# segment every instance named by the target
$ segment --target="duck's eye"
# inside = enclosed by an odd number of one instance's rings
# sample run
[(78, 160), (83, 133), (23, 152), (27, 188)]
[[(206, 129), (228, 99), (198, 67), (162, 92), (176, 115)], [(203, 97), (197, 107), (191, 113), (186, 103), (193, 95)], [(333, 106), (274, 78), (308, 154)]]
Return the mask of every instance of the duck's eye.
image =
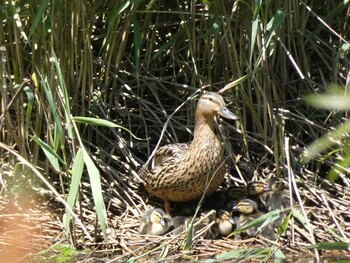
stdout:
[(209, 97), (209, 101), (213, 101), (213, 98), (211, 97)]

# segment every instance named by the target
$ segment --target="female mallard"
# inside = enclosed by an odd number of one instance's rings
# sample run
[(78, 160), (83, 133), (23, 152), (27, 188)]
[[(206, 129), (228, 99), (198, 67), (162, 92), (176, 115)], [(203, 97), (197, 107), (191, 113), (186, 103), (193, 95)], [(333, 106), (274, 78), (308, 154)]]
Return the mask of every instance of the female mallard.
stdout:
[(201, 198), (204, 192), (208, 195), (214, 192), (223, 181), (226, 170), (223, 153), (224, 153), (219, 137), (214, 133), (214, 117), (218, 114), (226, 118), (234, 120), (239, 118), (228, 110), (221, 95), (213, 92), (208, 92), (201, 96), (198, 102), (196, 111), (195, 122), (194, 137), (191, 143), (170, 144), (159, 148), (155, 155), (153, 162), (153, 166), (149, 168), (145, 165), (140, 171), (140, 177), (143, 179), (146, 190), (152, 195), (164, 200), (164, 205), (167, 213), (171, 212), (169, 202), (184, 202)]

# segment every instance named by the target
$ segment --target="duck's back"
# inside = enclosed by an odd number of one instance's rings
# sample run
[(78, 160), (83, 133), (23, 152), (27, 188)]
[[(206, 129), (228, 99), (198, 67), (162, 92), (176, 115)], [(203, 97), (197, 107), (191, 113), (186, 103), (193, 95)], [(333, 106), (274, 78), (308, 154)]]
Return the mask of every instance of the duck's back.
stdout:
[(166, 145), (160, 148), (155, 155), (154, 164), (151, 169), (143, 170), (140, 175), (143, 179), (145, 183), (145, 187), (148, 192), (157, 197), (165, 200), (177, 202), (183, 202), (200, 198), (205, 190), (206, 186), (210, 184), (206, 192), (208, 195), (216, 190), (223, 180), (226, 169), (223, 158), (223, 152), (221, 144), (219, 140), (211, 130), (206, 133), (202, 133), (201, 141), (193, 141), (191, 145), (183, 143)]

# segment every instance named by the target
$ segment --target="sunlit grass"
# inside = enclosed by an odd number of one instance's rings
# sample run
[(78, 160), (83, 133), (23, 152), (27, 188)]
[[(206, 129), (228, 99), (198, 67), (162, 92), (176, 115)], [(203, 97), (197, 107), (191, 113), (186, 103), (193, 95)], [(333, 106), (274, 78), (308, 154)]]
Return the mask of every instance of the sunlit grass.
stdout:
[[(96, 241), (102, 236), (107, 239), (106, 229), (108, 225), (106, 187), (113, 185), (113, 195), (119, 198), (127, 211), (144, 203), (136, 191), (139, 182), (137, 172), (140, 165), (145, 162), (157, 144), (192, 140), (192, 133), (195, 99), (186, 100), (202, 90), (221, 90), (230, 107), (241, 118), (237, 124), (225, 123), (225, 147), (228, 153), (228, 162), (239, 166), (235, 157), (239, 154), (256, 170), (268, 167), (275, 170), (278, 176), (286, 176), (285, 138), (290, 138), (294, 158), (292, 164), (294, 170), (310, 169), (324, 176), (330, 171), (329, 180), (337, 181), (339, 173), (344, 174), (350, 162), (348, 143), (342, 137), (349, 132), (348, 122), (343, 119), (348, 117), (348, 75), (349, 29), (346, 14), (350, 1), (314, 1), (308, 6), (304, 1), (258, 1), (149, 2), (137, 1), (92, 2), (83, 1), (58, 3), (46, 1), (6, 2), (0, 4), (1, 19), (0, 38), (1, 113), (0, 118), (0, 139), (2, 143), (40, 170), (42, 175), (55, 186), (63, 198), (84, 219), (83, 207), (91, 191), (89, 207), (99, 222), (94, 225)], [(309, 102), (318, 108), (312, 107), (301, 99), (307, 95), (323, 92), (330, 83), (340, 87), (345, 95), (310, 97)], [(82, 233), (71, 227), (71, 213), (66, 209), (65, 227), (75, 245)], [(249, 181), (254, 174), (243, 172), (236, 181)], [(306, 147), (310, 145), (307, 163), (299, 162)], [(234, 165), (230, 165), (231, 173), (238, 178)], [(325, 151), (336, 144), (338, 148), (329, 153)], [(323, 164), (327, 169), (317, 169)]]

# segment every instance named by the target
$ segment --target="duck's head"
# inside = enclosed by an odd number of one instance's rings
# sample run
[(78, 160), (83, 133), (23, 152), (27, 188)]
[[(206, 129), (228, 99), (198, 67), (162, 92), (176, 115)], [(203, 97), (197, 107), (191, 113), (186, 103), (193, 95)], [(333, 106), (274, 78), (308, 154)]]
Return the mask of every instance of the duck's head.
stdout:
[(226, 210), (222, 209), (220, 209), (217, 213), (217, 221), (220, 222), (220, 221), (225, 222), (231, 222), (229, 223), (234, 224), (234, 221), (230, 212)]
[(149, 217), (149, 221), (153, 226), (157, 226), (162, 228), (166, 231), (170, 228), (171, 222), (170, 222), (171, 220), (169, 216), (165, 214), (165, 212), (161, 209), (157, 208), (152, 211)]
[(239, 201), (237, 205), (234, 207), (233, 208), (234, 211), (237, 211), (243, 214), (251, 214), (258, 211), (258, 206), (256, 202), (250, 199), (244, 199), (240, 201)]
[(280, 179), (276, 177), (272, 177), (269, 181), (269, 189), (273, 191), (274, 192), (278, 192), (283, 191), (284, 187), (284, 182)]
[(200, 114), (207, 117), (212, 118), (216, 115), (218, 114), (225, 118), (233, 120), (235, 120), (239, 118), (227, 108), (222, 96), (217, 93), (213, 92), (205, 92), (200, 98), (197, 105), (196, 115)]
[(249, 182), (247, 186), (247, 194), (252, 197), (257, 196), (261, 194), (270, 190), (270, 188), (266, 186), (267, 185), (263, 182), (259, 181), (251, 181), (253, 182)]
[(227, 199), (232, 200), (232, 199), (238, 201), (246, 197), (247, 196), (247, 192), (245, 187), (236, 186), (232, 186), (228, 188), (226, 194)]

